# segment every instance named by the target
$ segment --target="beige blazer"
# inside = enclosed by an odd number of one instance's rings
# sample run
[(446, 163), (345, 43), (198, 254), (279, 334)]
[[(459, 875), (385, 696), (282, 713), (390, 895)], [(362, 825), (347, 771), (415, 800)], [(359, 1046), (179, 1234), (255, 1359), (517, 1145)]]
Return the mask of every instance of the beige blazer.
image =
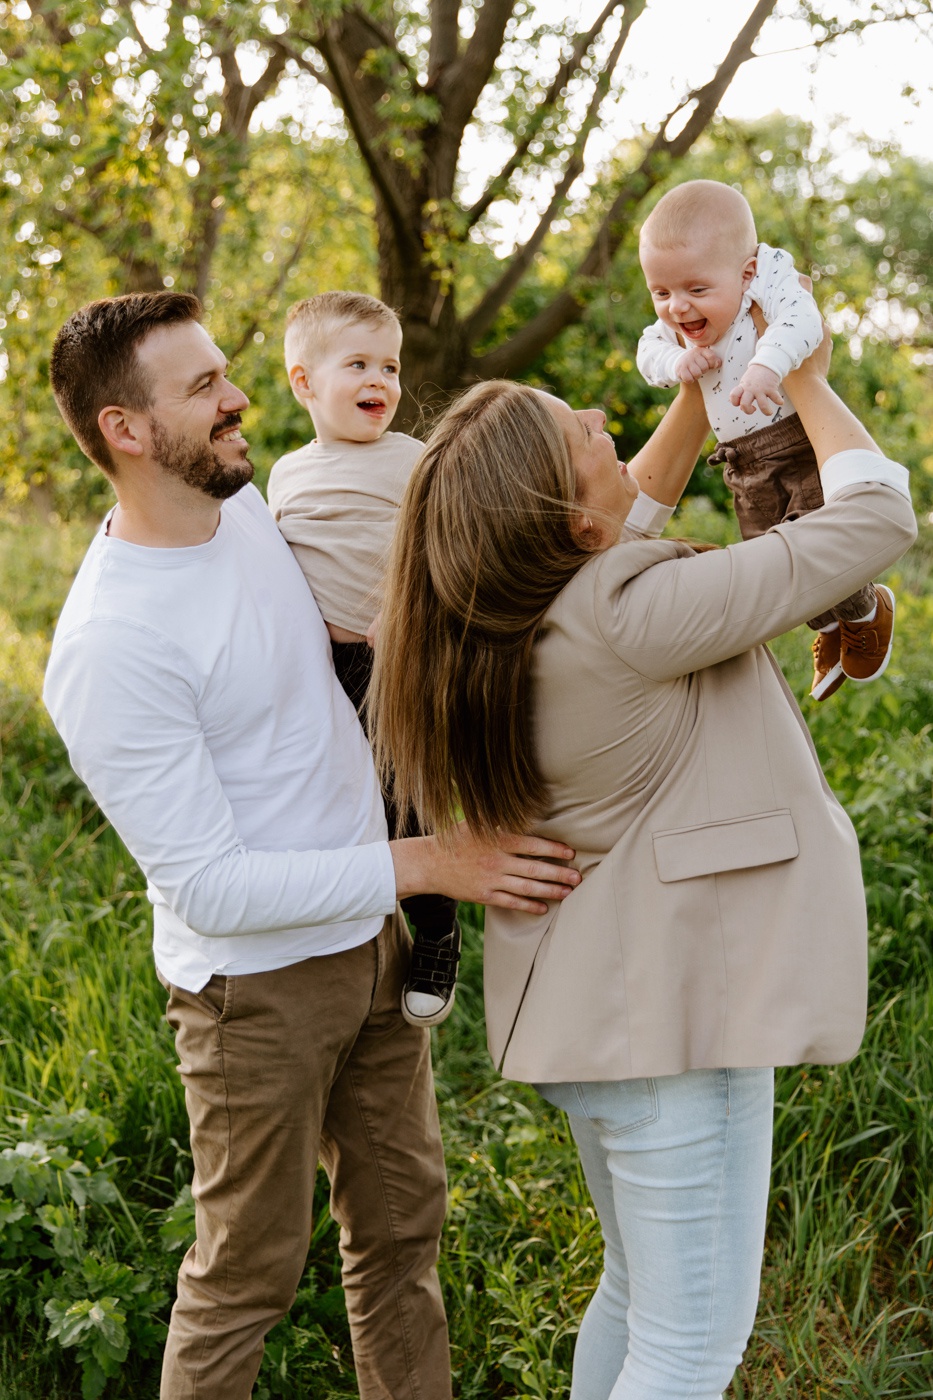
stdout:
[(701, 555), (672, 540), (625, 540), (583, 567), (547, 613), (533, 661), (533, 721), (538, 759), (550, 793), (550, 810), (536, 831), (575, 846), (584, 881), (564, 902), (542, 917), (489, 908), (486, 921), (485, 988), (490, 1053), (506, 1077), (534, 1082), (615, 1079), (672, 1074), (692, 1068), (836, 1062), (856, 1054), (866, 1012), (866, 917), (858, 848), (852, 825), (824, 779), (806, 724), (765, 642), (830, 607), (893, 563), (916, 536), (910, 501), (888, 484), (846, 485), (824, 508), (755, 540)]

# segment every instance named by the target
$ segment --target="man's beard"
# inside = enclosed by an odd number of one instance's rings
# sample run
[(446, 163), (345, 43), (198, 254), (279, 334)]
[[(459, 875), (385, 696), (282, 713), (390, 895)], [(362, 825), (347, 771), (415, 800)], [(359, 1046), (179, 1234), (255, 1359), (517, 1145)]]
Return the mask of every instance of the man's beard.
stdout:
[[(153, 454), (158, 465), (166, 472), (213, 499), (227, 500), (252, 479), (254, 468), (245, 455), (237, 462), (228, 462), (211, 446), (197, 443), (182, 434), (173, 437), (156, 421), (150, 419)], [(212, 436), (239, 424), (240, 415), (230, 415), (214, 427)]]

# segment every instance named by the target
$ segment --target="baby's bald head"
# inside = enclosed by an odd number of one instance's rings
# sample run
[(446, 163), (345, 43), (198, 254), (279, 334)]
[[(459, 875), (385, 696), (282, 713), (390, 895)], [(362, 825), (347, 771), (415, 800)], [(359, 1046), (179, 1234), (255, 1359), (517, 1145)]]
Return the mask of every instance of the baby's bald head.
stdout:
[(712, 180), (694, 180), (677, 186), (663, 196), (644, 222), (640, 236), (640, 251), (647, 245), (660, 251), (696, 244), (711, 235), (732, 253), (740, 263), (756, 253), (757, 238), (752, 211), (743, 195), (731, 186)]

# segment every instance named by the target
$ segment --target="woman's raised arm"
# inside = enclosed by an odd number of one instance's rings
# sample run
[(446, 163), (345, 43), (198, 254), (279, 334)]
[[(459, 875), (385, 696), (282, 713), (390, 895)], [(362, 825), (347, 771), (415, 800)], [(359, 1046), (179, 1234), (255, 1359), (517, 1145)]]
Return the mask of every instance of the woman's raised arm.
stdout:
[(701, 392), (698, 384), (680, 385), (679, 393), (648, 441), (628, 464), (628, 470), (644, 493), (660, 505), (676, 506), (687, 484), (701, 449), (710, 431)]
[(844, 451), (858, 449), (879, 453), (879, 448), (868, 432), (832, 389), (827, 381), (831, 347), (831, 335), (826, 327), (823, 342), (799, 368), (786, 376), (784, 382), (814, 450), (820, 470), (831, 456)]

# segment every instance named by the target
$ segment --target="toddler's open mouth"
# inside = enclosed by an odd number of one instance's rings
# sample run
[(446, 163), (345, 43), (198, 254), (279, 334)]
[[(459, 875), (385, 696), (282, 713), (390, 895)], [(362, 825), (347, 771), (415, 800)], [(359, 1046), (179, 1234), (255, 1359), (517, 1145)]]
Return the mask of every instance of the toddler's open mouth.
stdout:
[(704, 334), (708, 326), (708, 322), (705, 318), (700, 320), (688, 322), (680, 322), (679, 329), (684, 336), (689, 340), (699, 340)]
[(357, 407), (372, 417), (380, 418), (385, 415), (386, 410), (386, 406), (383, 402), (376, 400), (365, 400), (358, 402)]

